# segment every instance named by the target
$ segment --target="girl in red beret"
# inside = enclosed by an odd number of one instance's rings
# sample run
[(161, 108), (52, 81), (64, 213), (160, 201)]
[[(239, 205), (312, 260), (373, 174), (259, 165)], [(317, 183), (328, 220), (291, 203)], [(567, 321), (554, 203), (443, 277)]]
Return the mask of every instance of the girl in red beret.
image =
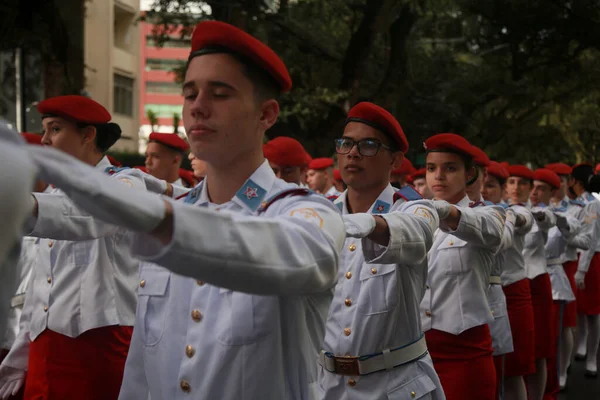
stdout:
[(487, 299), (487, 294), (494, 258), (502, 243), (504, 220), (504, 209), (495, 206), (483, 207), (471, 202), (466, 193), (467, 184), (476, 178), (473, 147), (466, 139), (454, 134), (438, 134), (425, 141), (427, 177), (427, 183), (435, 198), (447, 202), (447, 212), (437, 206), (441, 222), (428, 257), (429, 263), (428, 285), (421, 306), (421, 317), (431, 356), (448, 400), (469, 399), (492, 400), (496, 398), (496, 375), (492, 354), (492, 342), (488, 325), (495, 319)]

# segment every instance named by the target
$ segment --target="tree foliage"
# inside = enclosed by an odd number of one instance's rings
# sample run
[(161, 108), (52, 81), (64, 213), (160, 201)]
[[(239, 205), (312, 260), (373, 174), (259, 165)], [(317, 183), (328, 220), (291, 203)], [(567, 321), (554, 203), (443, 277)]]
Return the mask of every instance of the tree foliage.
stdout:
[[(600, 3), (596, 0), (487, 0), (299, 0), (295, 1), (219, 0), (202, 2), (191, 0), (157, 0), (148, 16), (157, 24), (156, 36), (164, 38), (177, 32), (188, 36), (199, 19), (223, 20), (243, 28), (267, 43), (285, 60), (294, 81), (294, 90), (282, 100), (281, 122), (267, 134), (271, 137), (283, 134), (299, 138), (314, 156), (329, 155), (333, 152), (332, 139), (342, 131), (345, 113), (359, 100), (374, 101), (391, 111), (400, 121), (412, 146), (411, 157), (421, 151), (421, 144), (426, 137), (438, 132), (457, 132), (480, 146), (494, 158), (515, 162), (531, 162), (535, 167), (550, 161), (598, 161), (596, 138), (600, 132)], [(177, 31), (177, 24), (184, 24), (184, 30)]]

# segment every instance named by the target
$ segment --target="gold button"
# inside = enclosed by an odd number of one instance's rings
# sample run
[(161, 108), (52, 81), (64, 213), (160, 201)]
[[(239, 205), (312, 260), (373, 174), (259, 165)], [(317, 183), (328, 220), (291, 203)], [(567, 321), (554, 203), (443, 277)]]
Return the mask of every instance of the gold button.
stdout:
[(181, 380), (180, 385), (182, 391), (187, 393), (191, 392), (191, 387), (189, 383), (185, 380)]
[(351, 329), (349, 328), (345, 328), (344, 331), (344, 335), (346, 336), (350, 336), (351, 332)]
[(353, 274), (349, 271), (348, 271), (345, 276), (346, 276), (347, 279), (351, 279), (352, 275)]
[(430, 317), (431, 315), (431, 311), (427, 310), (425, 314), (426, 314), (426, 316)]
[(48, 242), (48, 246), (50, 249), (53, 245), (53, 242), (51, 241)]
[(195, 349), (190, 345), (187, 345), (185, 349), (185, 352), (188, 358), (192, 358), (193, 357), (195, 353)]
[(198, 286), (202, 286), (206, 283), (200, 280), (197, 280), (196, 282)]
[(198, 309), (194, 309), (191, 313), (191, 315), (192, 319), (196, 322), (198, 322), (202, 319), (202, 315), (200, 311)]
[(371, 271), (372, 274), (376, 274), (377, 273), (377, 269), (376, 268), (372, 268)]
[(48, 306), (44, 306), (44, 312), (47, 312), (48, 310)]
[(416, 396), (416, 394), (413, 390), (411, 393), (411, 397), (415, 398)]
[(345, 301), (345, 305), (349, 307), (350, 306), (352, 305), (352, 300), (348, 298), (346, 298)]
[(455, 243), (453, 241), (449, 241), (449, 245), (451, 246)]
[(354, 250), (355, 252), (356, 248), (355, 244), (350, 244), (352, 245), (349, 245), (348, 249), (353, 252)]
[(47, 277), (47, 282), (50, 284), (52, 281), (51, 277)]
[(353, 379), (349, 379), (348, 381), (348, 385), (352, 387), (354, 387), (356, 385), (356, 381)]
[(430, 286), (428, 285), (426, 285), (426, 289), (430, 289)]
[(492, 316), (496, 315), (495, 314), (493, 310), (491, 310), (491, 311)]
[(140, 283), (140, 287), (143, 287), (141, 288), (145, 287), (146, 282), (145, 280), (141, 280)]

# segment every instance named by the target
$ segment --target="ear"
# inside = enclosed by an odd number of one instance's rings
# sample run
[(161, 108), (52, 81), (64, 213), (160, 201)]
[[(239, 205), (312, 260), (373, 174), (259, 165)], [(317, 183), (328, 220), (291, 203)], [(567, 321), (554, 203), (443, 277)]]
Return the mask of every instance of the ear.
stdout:
[(182, 155), (178, 154), (176, 154), (173, 160), (175, 161), (173, 161), (175, 165), (181, 165), (182, 161)]
[(84, 143), (91, 143), (95, 145), (95, 140), (97, 133), (96, 127), (92, 125), (87, 125), (89, 126), (85, 126), (82, 130)]
[(465, 171), (467, 182), (469, 182), (472, 180), (473, 180), (477, 173), (476, 166), (472, 166), (472, 167)]
[(280, 110), (279, 105), (277, 101), (273, 99), (269, 99), (262, 104), (260, 108), (261, 110), (260, 124), (265, 131), (272, 127), (276, 123)]
[(404, 154), (401, 152), (399, 151), (392, 154), (392, 161), (391, 166), (393, 171), (394, 170), (400, 167), (404, 159)]

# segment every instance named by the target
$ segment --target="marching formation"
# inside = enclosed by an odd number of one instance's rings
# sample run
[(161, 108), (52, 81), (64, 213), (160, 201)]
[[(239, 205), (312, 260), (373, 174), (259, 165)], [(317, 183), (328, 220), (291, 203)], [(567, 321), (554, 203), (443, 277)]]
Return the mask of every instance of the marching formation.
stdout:
[[(43, 135), (23, 133), (22, 138), (2, 127), (0, 157), (3, 210), (4, 229), (0, 243), (1, 298), (0, 311), (0, 399), (94, 400), (249, 399), (273, 400), (494, 399), (536, 400), (556, 399), (559, 391), (567, 387), (569, 366), (574, 358), (584, 360), (588, 377), (596, 379), (600, 333), (600, 202), (591, 194), (590, 179), (595, 173), (590, 165), (551, 164), (533, 171), (524, 165), (499, 164), (458, 134), (442, 133), (424, 140), (425, 168), (417, 170), (405, 157), (409, 144), (399, 122), (387, 110), (365, 101), (351, 107), (335, 146), (336, 158), (312, 158), (299, 141), (283, 135), (263, 144), (264, 133), (278, 121), (280, 95), (290, 90), (293, 84), (283, 61), (265, 44), (237, 28), (220, 22), (201, 22), (194, 31), (183, 87), (183, 119), (188, 141), (171, 134), (151, 133), (144, 168), (122, 168), (105, 154), (122, 132), (102, 105), (81, 95), (49, 98), (37, 104), (43, 120)], [(180, 169), (188, 150), (194, 173)]]

